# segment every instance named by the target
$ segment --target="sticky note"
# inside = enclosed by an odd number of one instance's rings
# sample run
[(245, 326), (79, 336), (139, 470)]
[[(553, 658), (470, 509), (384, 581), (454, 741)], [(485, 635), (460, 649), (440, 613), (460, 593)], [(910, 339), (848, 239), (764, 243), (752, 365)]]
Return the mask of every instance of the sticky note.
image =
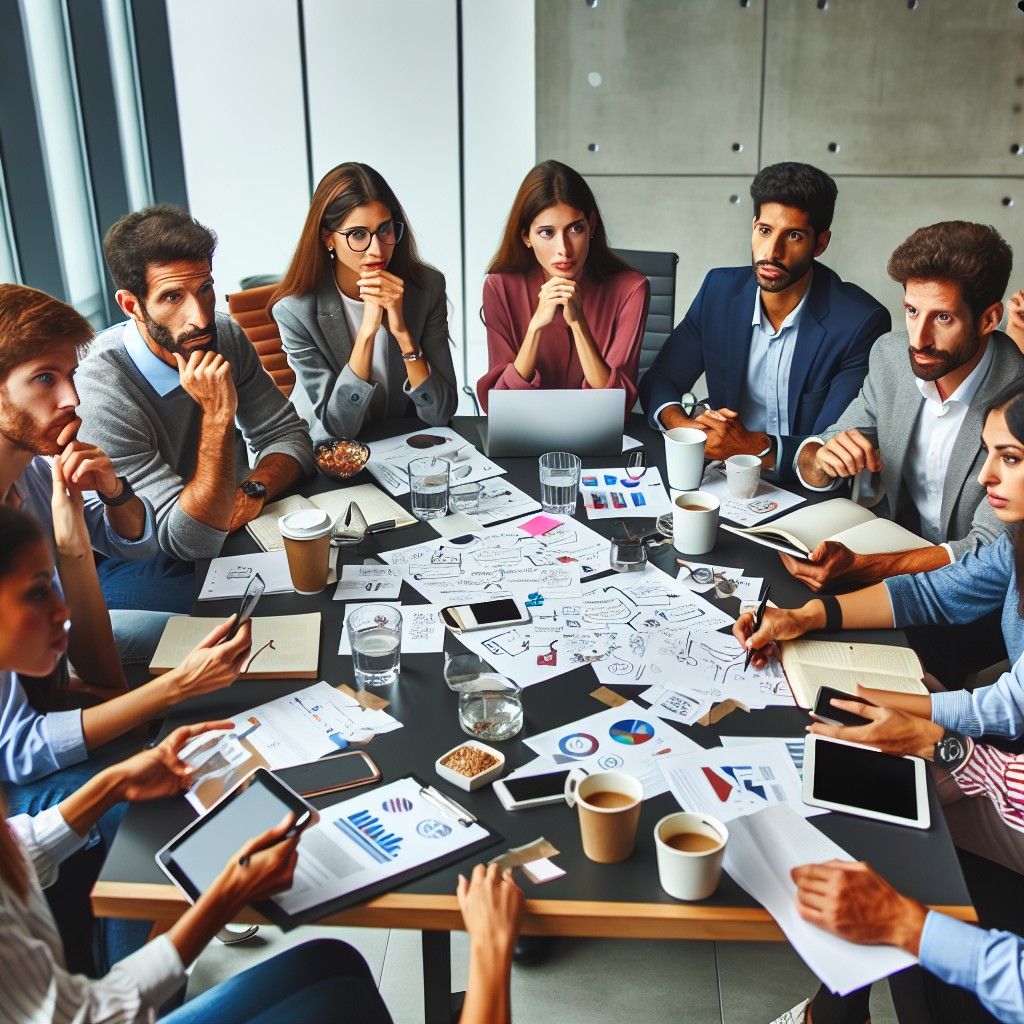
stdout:
[(549, 515), (542, 513), (524, 523), (519, 524), (519, 528), (523, 530), (534, 537), (541, 536), (562, 525), (561, 521)]

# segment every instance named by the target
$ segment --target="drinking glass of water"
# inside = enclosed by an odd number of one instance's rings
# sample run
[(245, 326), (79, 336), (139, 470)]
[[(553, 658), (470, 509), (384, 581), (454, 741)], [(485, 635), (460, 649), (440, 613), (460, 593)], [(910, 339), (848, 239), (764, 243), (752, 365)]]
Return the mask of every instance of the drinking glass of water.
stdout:
[(459, 720), (463, 731), (479, 739), (498, 741), (512, 738), (522, 729), (524, 718), (520, 687), (513, 681), (501, 676), (492, 675), (481, 677), (460, 687), (459, 704)]
[(358, 688), (377, 687), (398, 682), (400, 670), (400, 652), (402, 628), (402, 616), (398, 609), (388, 605), (374, 604), (355, 609), (348, 617), (346, 622), (353, 661), (355, 681)]
[(447, 459), (432, 456), (411, 460), (408, 465), (411, 507), (413, 513), (419, 520), (429, 520), (446, 516), (448, 512), (450, 463)]
[(544, 511), (564, 515), (571, 515), (575, 512), (581, 471), (581, 459), (574, 454), (563, 452), (553, 452), (542, 455), (539, 460), (539, 470), (541, 490), (541, 503)]

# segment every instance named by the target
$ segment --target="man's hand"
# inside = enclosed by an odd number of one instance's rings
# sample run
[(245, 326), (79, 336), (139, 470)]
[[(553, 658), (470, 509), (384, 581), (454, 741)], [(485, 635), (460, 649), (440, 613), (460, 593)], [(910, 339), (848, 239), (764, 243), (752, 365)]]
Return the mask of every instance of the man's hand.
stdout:
[(736, 454), (758, 454), (766, 448), (769, 442), (768, 435), (758, 432), (752, 432), (746, 429), (737, 412), (724, 408), (706, 412), (697, 417), (695, 425), (706, 433), (708, 438), (705, 448), (705, 458), (724, 460)]
[(816, 592), (839, 586), (873, 581), (873, 577), (869, 571), (864, 559), (838, 541), (822, 541), (805, 561), (780, 552), (781, 560), (790, 574)]
[(914, 755), (930, 761), (934, 759), (934, 746), (944, 735), (943, 727), (932, 721), (892, 707), (863, 704), (857, 701), (832, 699), (831, 703), (836, 708), (852, 712), (870, 720), (869, 724), (861, 726), (835, 726), (815, 721), (809, 728), (809, 732), (829, 738), (867, 745), (897, 756)]
[(52, 466), (52, 478), (53, 488), (51, 502), (52, 519), (57, 552), (61, 557), (81, 560), (92, 555), (91, 541), (84, 515), (84, 502), (81, 490), (73, 485), (69, 486), (65, 478), (61, 457), (55, 457)]
[(236, 494), (233, 512), (229, 527), (229, 532), (234, 532), (259, 516), (262, 512), (265, 504), (264, 499), (247, 495), (239, 488)]
[(108, 499), (116, 499), (123, 491), (123, 483), (117, 475), (111, 460), (100, 448), (77, 440), (70, 440), (56, 458), (61, 462), (65, 481), (81, 491), (96, 491)]
[(233, 423), (237, 407), (237, 397), (230, 364), (220, 353), (209, 351), (196, 351), (191, 353), (187, 361), (178, 353), (174, 353), (182, 387), (201, 408), (204, 416), (210, 416), (223, 423)]
[(751, 664), (756, 668), (764, 667), (771, 656), (776, 653), (775, 642), (798, 638), (806, 633), (824, 627), (824, 611), (816, 601), (811, 608), (783, 609), (766, 607), (760, 627), (755, 633), (753, 613), (742, 614), (733, 626), (733, 635), (745, 649), (753, 649)]
[(865, 863), (831, 862), (799, 866), (791, 870), (791, 876), (797, 887), (797, 910), (805, 920), (847, 940), (863, 944), (883, 944), (897, 946), (917, 957), (927, 909), (919, 903), (901, 895)]
[(815, 459), (818, 470), (826, 475), (829, 480), (854, 476), (865, 468), (873, 472), (881, 472), (884, 465), (876, 444), (859, 430), (854, 428), (838, 434), (816, 450)]

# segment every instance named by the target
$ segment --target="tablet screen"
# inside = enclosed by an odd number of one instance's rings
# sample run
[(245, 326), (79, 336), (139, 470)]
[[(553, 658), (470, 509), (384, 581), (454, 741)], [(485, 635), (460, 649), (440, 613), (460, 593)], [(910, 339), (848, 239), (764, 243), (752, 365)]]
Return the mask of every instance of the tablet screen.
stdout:
[(253, 784), (203, 818), (201, 827), (196, 827), (174, 847), (171, 856), (179, 872), (185, 876), (199, 893), (205, 892), (244, 843), (278, 824), (294, 808), (268, 787), (260, 784)]
[(815, 745), (815, 763), (813, 783), (813, 794), (816, 799), (913, 820), (918, 815), (914, 763), (908, 760), (864, 748), (835, 743), (820, 742)]

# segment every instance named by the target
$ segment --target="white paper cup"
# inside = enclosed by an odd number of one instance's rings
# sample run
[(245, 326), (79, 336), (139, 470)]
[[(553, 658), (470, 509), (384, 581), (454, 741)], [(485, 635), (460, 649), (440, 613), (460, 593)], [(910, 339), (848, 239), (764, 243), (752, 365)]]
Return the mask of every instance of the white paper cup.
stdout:
[(673, 545), (679, 552), (692, 555), (705, 554), (713, 549), (716, 537), (720, 504), (719, 499), (709, 493), (697, 491), (686, 491), (674, 497), (673, 508)]
[(705, 432), (695, 428), (683, 427), (676, 427), (665, 432), (666, 466), (669, 489), (678, 490), (691, 490), (699, 487), (703, 476), (704, 460), (704, 449), (707, 437)]
[(758, 456), (747, 454), (738, 454), (727, 459), (725, 463), (728, 489), (732, 496), (743, 499), (753, 498), (756, 494), (761, 474), (761, 461)]
[(655, 827), (654, 833), (660, 884), (668, 895), (680, 900), (699, 900), (707, 898), (717, 889), (720, 881), (725, 847), (728, 840), (728, 831), (724, 824), (711, 816), (700, 813), (678, 812), (663, 817)]

